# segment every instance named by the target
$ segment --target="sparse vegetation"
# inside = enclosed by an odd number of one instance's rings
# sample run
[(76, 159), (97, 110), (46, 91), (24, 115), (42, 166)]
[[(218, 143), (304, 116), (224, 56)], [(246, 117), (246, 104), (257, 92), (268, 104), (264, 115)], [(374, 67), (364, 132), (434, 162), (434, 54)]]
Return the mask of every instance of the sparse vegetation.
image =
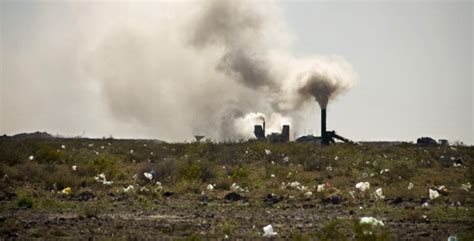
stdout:
[[(41, 223), (29, 224), (32, 231), (24, 231), (23, 224), (35, 218), (56, 218), (67, 216), (61, 221), (88, 231), (97, 228), (99, 222), (103, 225), (98, 233), (105, 235), (115, 229), (122, 238), (128, 237), (121, 219), (126, 221), (145, 239), (154, 237), (149, 232), (142, 229), (142, 225), (159, 225), (152, 230), (167, 237), (190, 239), (222, 239), (226, 235), (232, 238), (253, 239), (262, 237), (262, 226), (272, 222), (279, 238), (295, 240), (388, 240), (399, 235), (416, 240), (420, 232), (406, 230), (405, 224), (438, 227), (435, 231), (422, 234), (435, 238), (448, 232), (464, 238), (474, 236), (467, 224), (472, 223), (473, 189), (465, 190), (469, 183), (474, 184), (473, 164), (474, 152), (472, 147), (421, 147), (406, 143), (396, 146), (372, 146), (345, 144), (322, 147), (307, 143), (272, 144), (263, 142), (248, 142), (216, 144), (211, 142), (170, 144), (150, 141), (101, 139), (95, 140), (51, 139), (20, 142), (0, 141), (0, 173), (2, 177), (0, 193), (1, 213), (8, 218), (0, 221), (6, 229), (3, 237), (17, 233), (22, 237), (65, 236), (60, 223), (54, 223), (51, 232), (42, 232)], [(361, 225), (356, 222), (360, 216), (373, 216), (387, 221), (384, 228)], [(429, 200), (428, 188), (435, 189), (443, 185), (445, 189), (436, 200)], [(356, 189), (355, 184), (362, 181), (370, 183), (371, 187), (364, 193)], [(382, 188), (385, 199), (377, 199), (374, 193), (377, 188)], [(95, 179), (103, 173), (109, 183), (104, 183)], [(458, 159), (462, 160), (462, 166), (454, 167), (453, 162)], [(318, 192), (318, 185), (324, 185), (324, 190)], [(422, 208), (422, 200), (430, 204)], [(19, 218), (12, 221), (14, 215)]]

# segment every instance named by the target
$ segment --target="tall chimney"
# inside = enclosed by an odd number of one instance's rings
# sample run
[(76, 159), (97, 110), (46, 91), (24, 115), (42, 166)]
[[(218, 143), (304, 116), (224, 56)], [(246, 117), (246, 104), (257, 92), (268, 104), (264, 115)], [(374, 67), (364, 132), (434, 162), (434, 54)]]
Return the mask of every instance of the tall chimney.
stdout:
[(321, 145), (327, 145), (329, 144), (329, 140), (327, 139), (326, 126), (326, 109), (321, 109)]

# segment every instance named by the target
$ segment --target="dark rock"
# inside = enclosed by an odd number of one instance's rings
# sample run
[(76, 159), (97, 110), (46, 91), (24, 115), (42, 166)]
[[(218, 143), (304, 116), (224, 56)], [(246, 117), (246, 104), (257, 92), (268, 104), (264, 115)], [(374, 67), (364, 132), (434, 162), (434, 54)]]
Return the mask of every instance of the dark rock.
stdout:
[(175, 193), (168, 191), (167, 191), (163, 193), (163, 197), (169, 197), (173, 195)]
[(284, 198), (275, 195), (269, 194), (264, 197), (263, 196), (263, 201), (267, 204), (268, 204), (272, 205), (277, 203), (281, 201)]
[(231, 192), (231, 193), (226, 194), (224, 198), (225, 200), (234, 201), (238, 201), (243, 199), (241, 195), (235, 192)]
[(337, 195), (333, 195), (329, 197), (323, 199), (322, 202), (325, 204), (330, 204), (337, 205), (341, 203), (343, 202), (341, 201), (343, 201), (341, 197)]
[(429, 199), (425, 197), (422, 197), (420, 201), (420, 205), (421, 204), (425, 203), (429, 201)]
[(398, 197), (394, 199), (392, 203), (395, 204), (399, 204), (403, 202), (403, 198), (399, 197)]

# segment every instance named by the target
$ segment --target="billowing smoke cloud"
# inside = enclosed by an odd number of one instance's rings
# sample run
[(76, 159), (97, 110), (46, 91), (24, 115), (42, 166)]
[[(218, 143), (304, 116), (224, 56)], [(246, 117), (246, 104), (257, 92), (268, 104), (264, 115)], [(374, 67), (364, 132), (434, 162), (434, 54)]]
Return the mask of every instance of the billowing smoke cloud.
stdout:
[[(129, 25), (114, 33), (107, 34), (93, 50), (91, 72), (93, 77), (103, 82), (103, 92), (111, 111), (116, 117), (125, 121), (134, 120), (143, 125), (160, 129), (162, 125), (170, 135), (203, 134), (220, 140), (237, 139), (251, 137), (254, 117), (251, 112), (265, 111), (271, 118), (267, 121), (268, 127), (279, 131), (282, 124), (294, 124), (288, 116), (301, 108), (301, 104), (313, 98), (325, 109), (329, 101), (352, 86), (356, 76), (350, 65), (341, 57), (323, 57), (306, 60), (295, 59), (287, 52), (289, 35), (275, 5), (271, 2), (230, 1), (210, 1), (201, 3), (197, 11), (186, 14), (179, 12), (170, 13), (190, 17), (179, 22), (170, 22), (172, 27), (154, 26), (151, 31), (147, 28), (140, 29), (133, 25)], [(298, 62), (298, 65), (290, 67), (290, 62)]]
[(322, 109), (327, 108), (328, 102), (349, 89), (357, 82), (357, 75), (350, 64), (341, 57), (331, 56), (333, 57), (326, 57), (314, 60), (310, 62), (308, 70), (300, 74), (298, 79), (301, 84), (298, 91), (304, 101), (308, 97), (313, 97), (319, 104)]
[[(70, 131), (79, 134), (85, 130), (96, 133), (119, 133), (123, 136), (149, 137), (173, 141), (191, 140), (196, 133), (221, 141), (253, 137), (253, 124), (260, 123), (251, 113), (265, 113), (268, 132), (281, 131), (281, 124), (292, 124), (292, 130), (298, 129), (299, 121), (291, 118), (299, 115), (307, 102), (314, 98), (323, 106), (339, 94), (348, 89), (356, 78), (350, 75), (351, 66), (341, 58), (329, 58), (295, 59), (289, 51), (291, 37), (276, 3), (268, 1), (226, 1), (189, 2), (108, 2), (93, 4), (85, 2), (66, 2), (59, 4), (34, 5), (28, 14), (37, 16), (38, 32), (32, 37), (24, 37), (29, 26), (15, 28), (9, 31), (22, 40), (22, 52), (11, 53), (6, 70), (21, 69), (23, 65), (35, 66), (35, 71), (16, 71), (22, 75), (15, 79), (33, 79), (38, 81), (31, 93), (43, 86), (56, 86), (43, 93), (60, 92), (60, 85), (73, 86), (58, 99), (49, 99), (58, 111), (62, 105), (56, 104), (69, 99), (73, 99), (62, 112), (70, 118), (60, 124), (54, 122), (53, 127), (62, 126), (66, 129), (73, 122), (77, 129)], [(44, 121), (30, 129), (41, 129), (48, 124), (51, 116), (43, 116)], [(64, 13), (63, 21), (57, 22), (56, 13)], [(21, 24), (13, 12), (9, 19)], [(25, 83), (12, 82), (19, 86)], [(47, 103), (43, 103), (44, 108), (49, 108)], [(45, 99), (40, 95), (38, 101)], [(18, 108), (19, 104), (11, 102)], [(25, 110), (30, 106), (25, 104)]]

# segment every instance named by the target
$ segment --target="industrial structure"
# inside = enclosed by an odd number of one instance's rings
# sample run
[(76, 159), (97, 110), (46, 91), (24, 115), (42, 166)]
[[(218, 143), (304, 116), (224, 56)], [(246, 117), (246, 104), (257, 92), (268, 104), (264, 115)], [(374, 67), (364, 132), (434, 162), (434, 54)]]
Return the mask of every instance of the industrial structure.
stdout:
[(254, 134), (257, 140), (263, 140), (271, 142), (288, 142), (290, 138), (290, 126), (288, 125), (283, 125), (282, 128), (282, 132), (280, 133), (272, 133), (268, 135), (265, 135), (265, 122), (264, 120), (262, 125), (255, 125), (254, 128)]

